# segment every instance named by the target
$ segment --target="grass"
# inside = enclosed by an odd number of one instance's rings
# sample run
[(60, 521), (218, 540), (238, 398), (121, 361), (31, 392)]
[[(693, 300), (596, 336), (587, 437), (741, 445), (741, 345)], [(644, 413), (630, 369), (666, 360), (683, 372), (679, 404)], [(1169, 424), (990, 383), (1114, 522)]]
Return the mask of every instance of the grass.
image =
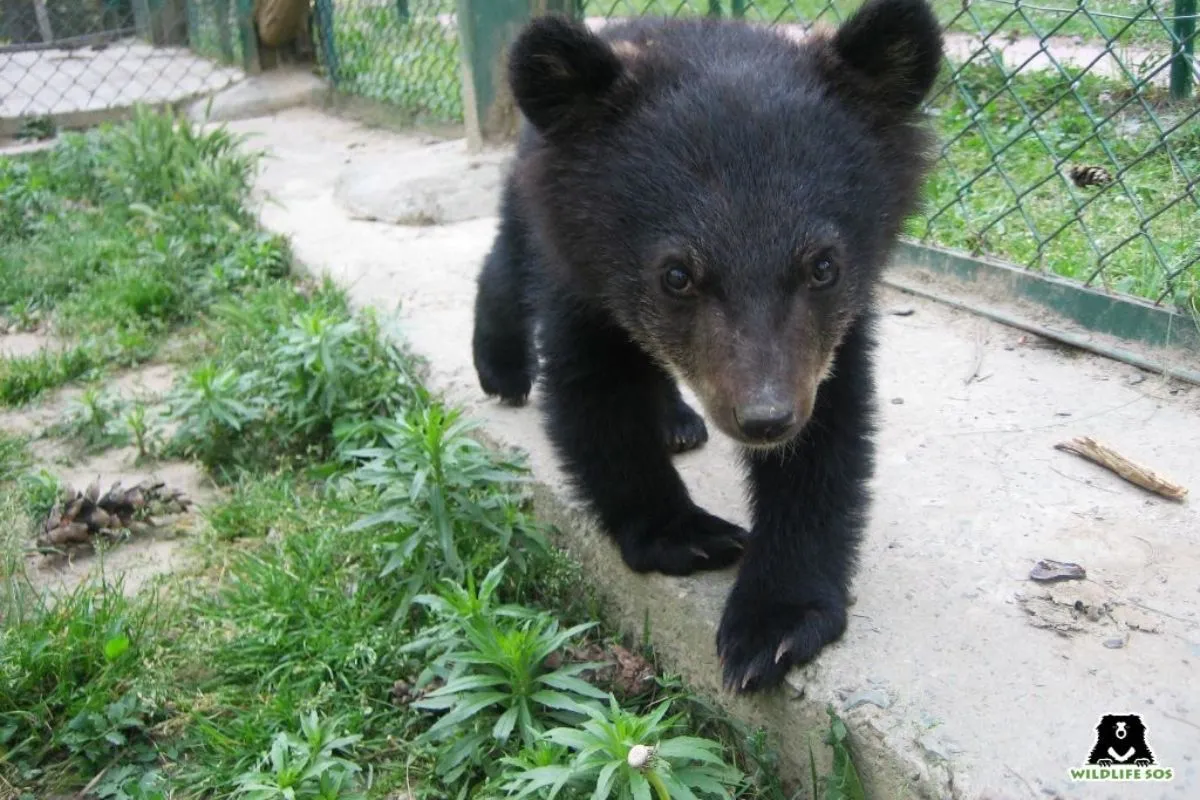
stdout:
[[(191, 294), (168, 303), (144, 330), (159, 350), (173, 332), (187, 340), (172, 351), (183, 368), (166, 398), (161, 453), (197, 460), (224, 489), (221, 500), (203, 511), (194, 569), (127, 595), (118, 577), (101, 575), (64, 594), (43, 593), (25, 575), (19, 553), (59, 492), (55, 480), (36, 470), (24, 439), (0, 435), (0, 524), (5, 534), (0, 620), (0, 798), (27, 800), (89, 790), (97, 797), (125, 800), (337, 798), (507, 797), (523, 786), (542, 799), (560, 784), (559, 798), (683, 796), (788, 798), (763, 731), (746, 731), (666, 674), (635, 690), (609, 682), (578, 652), (605, 651), (613, 638), (576, 565), (551, 546), (530, 511), (521, 460), (479, 445), (468, 420), (420, 386), (412, 359), (376, 316), (352, 312), (342, 291), (289, 278), (286, 248), (237, 223), (213, 227), (208, 238), (171, 203), (188, 185), (176, 162), (215, 144), (146, 118), (63, 146), (67, 153), (89, 141), (88, 160), (52, 153), (35, 168), (53, 179), (36, 202), (62, 212), (62, 253), (76, 254), (70, 238), (96, 235), (75, 213), (107, 219), (127, 179), (110, 161), (142, 130), (145, 165), (143, 193), (169, 175), (181, 189), (147, 200), (164, 240), (182, 242), (182, 274)], [(39, 317), (78, 331), (99, 330), (83, 299), (113, 299), (112, 265), (96, 263), (63, 282), (49, 260), (18, 291), (6, 289), (9, 308), (37, 296)], [(98, 449), (149, 434), (146, 416), (97, 386), (83, 395), (64, 428)], [(828, 797), (857, 798), (847, 758), (824, 781)], [(231, 148), (194, 167), (203, 174), (228, 174), (249, 166)], [(38, 220), (38, 233), (24, 232), (5, 244), (51, 246), (52, 225)], [(226, 223), (246, 219), (217, 192), (198, 207), (219, 208)], [(188, 260), (200, 240), (210, 253), (227, 255), (202, 269)], [(104, 198), (84, 213), (66, 201), (81, 195)], [(114, 304), (115, 320), (130, 320), (128, 305)], [(116, 251), (128, 244), (110, 227)], [(633, 748), (658, 744), (652, 758)]]
[[(993, 31), (998, 35), (1081, 37), (1088, 40), (1117, 40), (1151, 46), (1158, 45), (1168, 49), (1170, 22), (1162, 22), (1146, 4), (1137, 0), (1087, 0), (1087, 15), (1075, 3), (1047, 0), (1019, 10), (1014, 0), (978, 0), (965, 11), (960, 0), (932, 0), (933, 10), (950, 31), (975, 35), (983, 31)], [(863, 0), (743, 0), (744, 18), (769, 22), (810, 21), (816, 19), (832, 24), (844, 19), (860, 5)], [(643, 0), (585, 0), (584, 8), (587, 15), (620, 16), (643, 13), (689, 15), (709, 14), (715, 5), (722, 15), (731, 15), (733, 0), (693, 0), (682, 2), (662, 0), (648, 3)], [(1156, 9), (1164, 20), (1169, 20), (1171, 12), (1168, 4), (1157, 4)]]
[(286, 258), (279, 241), (258, 231), (244, 204), (254, 162), (227, 131), (204, 135), (187, 121), (142, 112), (129, 124), (64, 135), (61, 144), (48, 152), (0, 161), (0, 319), (19, 330), (38, 330), (64, 343), (31, 357), (0, 360), (0, 405), (20, 405), (59, 385), (118, 366), (129, 366), (151, 358), (171, 331), (198, 319), (217, 298), (243, 287), (256, 286), (279, 274)]
[[(987, 254), (1070, 278), (1092, 280), (1103, 287), (1200, 313), (1200, 249), (1195, 232), (1200, 206), (1187, 187), (1200, 172), (1200, 109), (1165, 105), (1161, 94), (1148, 93), (1147, 102), (1170, 135), (1164, 139), (1138, 103), (1128, 104), (1129, 94), (1117, 83), (1087, 74), (1072, 82), (1045, 72), (1008, 77), (995, 66), (966, 66), (935, 97), (931, 104), (942, 147), (942, 159), (928, 186), (925, 216), (915, 219), (908, 232), (930, 242), (971, 252)], [(1078, 188), (1064, 175), (1069, 165), (1102, 165), (1116, 175), (1119, 165), (1127, 166), (1119, 181), (1100, 190)]]
[[(460, 121), (463, 115), (457, 38), (453, 30), (442, 27), (434, 15), (454, 12), (453, 0), (411, 0), (408, 5), (411, 17), (407, 20), (401, 19), (394, 4), (370, 4), (359, 2), (338, 5), (333, 18), (332, 43), (335, 52), (338, 88), (347, 93), (389, 103), (417, 117), (440, 121)], [(326, 57), (325, 69), (332, 69)]]

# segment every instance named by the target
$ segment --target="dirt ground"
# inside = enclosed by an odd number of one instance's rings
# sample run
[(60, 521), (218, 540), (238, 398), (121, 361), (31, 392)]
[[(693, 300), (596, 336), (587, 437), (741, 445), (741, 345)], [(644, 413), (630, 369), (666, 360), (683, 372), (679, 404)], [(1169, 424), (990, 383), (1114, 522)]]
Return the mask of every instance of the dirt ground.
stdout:
[[(120, 447), (89, 454), (65, 440), (49, 434), (51, 426), (63, 419), (72, 403), (84, 393), (82, 388), (70, 387), (51, 393), (27, 407), (0, 411), (0, 430), (30, 437), (30, 449), (38, 465), (55, 476), (63, 485), (82, 491), (95, 481), (104, 491), (117, 482), (128, 488), (144, 481), (165, 482), (168, 487), (181, 490), (196, 503), (197, 510), (216, 498), (217, 491), (198, 466), (185, 462), (166, 460), (138, 463), (135, 447)], [(26, 575), (34, 586), (57, 592), (68, 591), (89, 577), (122, 578), (125, 593), (140, 591), (152, 578), (170, 574), (187, 564), (184, 543), (196, 520), (195, 510), (152, 534), (135, 537), (95, 551), (88, 547), (69, 554), (43, 554), (30, 551), (26, 557)], [(128, 401), (141, 400), (154, 409), (171, 384), (175, 371), (167, 364), (151, 364), (139, 369), (121, 372), (104, 385)], [(0, 353), (12, 337), (37, 338), (20, 334), (0, 334)]]

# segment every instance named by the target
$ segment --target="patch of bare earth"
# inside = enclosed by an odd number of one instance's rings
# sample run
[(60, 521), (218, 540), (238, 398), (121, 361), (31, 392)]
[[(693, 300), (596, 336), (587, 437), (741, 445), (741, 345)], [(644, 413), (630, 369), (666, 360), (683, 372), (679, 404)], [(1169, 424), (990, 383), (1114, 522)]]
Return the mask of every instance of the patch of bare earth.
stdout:
[[(109, 582), (122, 578), (124, 592), (133, 594), (154, 578), (177, 570), (186, 565), (184, 544), (196, 527), (198, 510), (218, 499), (218, 490), (197, 465), (184, 461), (139, 459), (136, 447), (117, 448), (82, 456), (71, 442), (48, 435), (51, 426), (62, 420), (84, 391), (81, 387), (69, 387), (54, 392), (25, 407), (0, 411), (0, 430), (30, 437), (36, 468), (43, 468), (71, 490), (81, 493), (94, 484), (107, 491), (114, 486), (162, 485), (166, 491), (182, 493), (192, 502), (183, 513), (168, 515), (159, 526), (138, 527), (137, 533), (98, 537), (89, 543), (72, 542), (70, 547), (38, 547), (31, 538), (26, 558), (26, 576), (36, 588), (56, 592), (68, 592), (89, 577), (103, 575)], [(151, 407), (159, 404), (174, 379), (175, 369), (169, 364), (153, 364), (116, 374), (104, 387), (127, 401), (141, 401)], [(46, 519), (33, 520), (38, 534), (45, 534)]]

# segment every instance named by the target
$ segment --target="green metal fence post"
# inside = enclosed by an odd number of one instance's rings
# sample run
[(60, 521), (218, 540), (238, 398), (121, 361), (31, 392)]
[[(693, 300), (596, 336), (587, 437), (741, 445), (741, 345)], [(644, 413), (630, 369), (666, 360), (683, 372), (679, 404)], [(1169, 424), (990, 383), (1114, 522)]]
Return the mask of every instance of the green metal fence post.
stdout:
[(133, 9), (136, 29), (139, 36), (152, 45), (159, 46), (184, 45), (188, 40), (187, 10), (185, 0), (134, 0)]
[(709, 0), (708, 7), (708, 16), (713, 17), (718, 17), (722, 16), (721, 0)]
[(1170, 93), (1173, 100), (1187, 99), (1191, 94), (1193, 86), (1194, 45), (1196, 33), (1197, 0), (1174, 0), (1174, 31), (1179, 50), (1173, 56), (1170, 75)]
[(336, 87), (340, 80), (339, 59), (333, 36), (334, 18), (335, 13), (333, 0), (316, 0), (314, 5), (315, 9), (317, 34), (320, 40), (319, 46), (321, 51), (326, 72), (332, 85)]
[(395, 0), (395, 3), (398, 17), (401, 22), (407, 22), (410, 20), (411, 14), (408, 0)]
[(237, 27), (242, 54), (242, 68), (248, 74), (260, 73), (262, 68), (259, 56), (258, 38), (254, 23), (254, 0), (235, 0)]
[(745, 10), (745, 0), (730, 0), (730, 13), (732, 18), (739, 19), (744, 18)]
[(507, 84), (507, 59), (508, 49), (520, 27), (535, 15), (549, 12), (576, 14), (579, 6), (577, 0), (457, 0), (457, 12), (463, 92), (464, 119), (469, 150), (478, 150), (485, 143), (508, 140), (515, 137), (518, 117)]

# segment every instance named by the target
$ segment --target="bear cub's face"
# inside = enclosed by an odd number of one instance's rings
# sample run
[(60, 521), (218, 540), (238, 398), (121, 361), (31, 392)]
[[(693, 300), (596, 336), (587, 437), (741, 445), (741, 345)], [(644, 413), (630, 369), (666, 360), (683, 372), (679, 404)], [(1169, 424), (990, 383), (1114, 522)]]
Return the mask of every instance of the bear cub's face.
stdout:
[(529, 220), (563, 282), (585, 300), (600, 306), (653, 358), (691, 384), (717, 427), (748, 446), (771, 447), (793, 438), (812, 415), (818, 386), (832, 373), (838, 344), (869, 302), (874, 279), (905, 216), (912, 212), (928, 164), (925, 134), (912, 124), (941, 62), (941, 32), (923, 0), (872, 0), (835, 33), (796, 44), (771, 31), (708, 21), (636, 21), (600, 35), (558, 17), (543, 17), (531, 24), (514, 45), (509, 69), (514, 96), (532, 128), (516, 176)]

